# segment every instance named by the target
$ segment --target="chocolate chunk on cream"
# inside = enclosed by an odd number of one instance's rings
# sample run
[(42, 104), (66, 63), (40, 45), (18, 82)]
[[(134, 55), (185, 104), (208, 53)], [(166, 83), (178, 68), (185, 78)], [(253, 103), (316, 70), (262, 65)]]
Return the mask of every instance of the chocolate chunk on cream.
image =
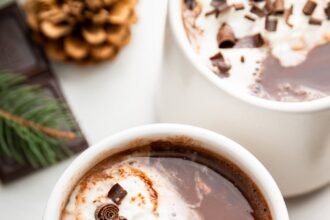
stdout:
[(120, 205), (121, 201), (126, 197), (127, 193), (127, 192), (120, 184), (116, 183), (117, 184), (113, 185), (108, 194), (108, 196), (112, 201), (118, 205)]

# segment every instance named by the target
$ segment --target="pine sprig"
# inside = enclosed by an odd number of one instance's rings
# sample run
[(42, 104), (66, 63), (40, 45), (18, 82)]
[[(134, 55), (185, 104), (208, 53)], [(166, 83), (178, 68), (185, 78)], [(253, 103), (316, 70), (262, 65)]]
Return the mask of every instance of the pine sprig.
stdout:
[(40, 88), (40, 86), (24, 84), (26, 78), (20, 74), (0, 73), (0, 156), (13, 159), (21, 164), (29, 164), (36, 168), (44, 167), (55, 163), (69, 156), (71, 152), (66, 146), (67, 141), (76, 137), (76, 134), (71, 131), (77, 126), (64, 105), (61, 101), (57, 100), (45, 93), (45, 90)]

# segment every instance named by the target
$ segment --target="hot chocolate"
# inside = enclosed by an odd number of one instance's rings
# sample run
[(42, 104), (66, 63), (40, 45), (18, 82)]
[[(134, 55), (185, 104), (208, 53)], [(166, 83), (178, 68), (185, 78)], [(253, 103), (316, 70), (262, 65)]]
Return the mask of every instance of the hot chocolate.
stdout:
[(221, 83), (234, 89), (267, 99), (292, 102), (299, 101), (307, 101), (330, 96), (330, 75), (326, 72), (330, 65), (326, 54), (330, 53), (330, 2), (323, 0), (199, 0), (183, 0), (183, 9), (182, 13), (184, 26), (188, 37), (191, 44), (200, 58), (215, 74), (219, 75)]
[(90, 170), (79, 182), (74, 188), (62, 212), (61, 220), (78, 219), (115, 219), (140, 220), (153, 219), (168, 220), (172, 219), (189, 220), (217, 220), (221, 219), (232, 220), (268, 220), (272, 219), (270, 211), (261, 193), (251, 179), (236, 166), (227, 160), (222, 158), (213, 156), (211, 152), (208, 152), (197, 146), (189, 146), (178, 143), (174, 143), (167, 141), (156, 141), (149, 144), (131, 149), (112, 156), (103, 161)]

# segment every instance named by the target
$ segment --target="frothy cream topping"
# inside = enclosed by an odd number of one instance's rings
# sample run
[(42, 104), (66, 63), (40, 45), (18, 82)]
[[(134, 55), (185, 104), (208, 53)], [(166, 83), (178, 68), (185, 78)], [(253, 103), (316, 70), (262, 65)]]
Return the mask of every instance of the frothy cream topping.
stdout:
[[(209, 16), (205, 16), (206, 13), (214, 9), (210, 4), (212, 0), (198, 0), (200, 13), (192, 23), (192, 13), (187, 10), (183, 12), (183, 16), (188, 36), (193, 46), (200, 57), (212, 70), (216, 72), (209, 59), (213, 55), (220, 51), (228, 62), (232, 67), (229, 71), (230, 77), (220, 79), (222, 83), (229, 84), (231, 88), (245, 92), (251, 93), (251, 87), (260, 80), (262, 67), (262, 62), (267, 57), (269, 52), (280, 61), (281, 65), (285, 67), (295, 66), (305, 61), (309, 52), (316, 47), (329, 42), (330, 40), (330, 23), (323, 11), (329, 1), (323, 0), (315, 0), (317, 6), (312, 16), (305, 16), (303, 13), (303, 8), (307, 0), (285, 0), (285, 8), (288, 9), (293, 5), (293, 13), (289, 18), (289, 22), (292, 26), (287, 25), (284, 16), (275, 16), (278, 21), (276, 32), (270, 32), (265, 30), (265, 17), (261, 18), (250, 12), (251, 7), (249, 0), (227, 0), (227, 5), (242, 3), (246, 7), (242, 10), (237, 11), (233, 8), (223, 13), (217, 18), (213, 15)], [(267, 48), (245, 48), (219, 49), (216, 38), (219, 28), (222, 23), (226, 23), (231, 26), (237, 38), (240, 38), (260, 33), (269, 45)], [(308, 88), (301, 84), (300, 89), (307, 91), (312, 96), (318, 97), (327, 96), (321, 92)], [(321, 26), (308, 24), (311, 17), (320, 19), (323, 21)], [(254, 22), (243, 17), (248, 14), (256, 18)], [(198, 33), (191, 30), (195, 28), (187, 28), (190, 24), (194, 24), (198, 29)], [(244, 63), (239, 60), (243, 56), (246, 58)], [(265, 1), (257, 4), (262, 8)]]
[(165, 220), (177, 219), (184, 220), (196, 220), (200, 219), (199, 215), (187, 204), (177, 191), (174, 185), (154, 167), (148, 164), (147, 158), (135, 158), (133, 159), (128, 159), (92, 174), (82, 179), (74, 189), (69, 199), (68, 203), (63, 212), (62, 220), (95, 220), (95, 210), (99, 207), (105, 204), (113, 204), (113, 201), (107, 197), (108, 193), (112, 186), (118, 182), (128, 193), (119, 206), (119, 215), (124, 217), (129, 220), (156, 220), (154, 219)]

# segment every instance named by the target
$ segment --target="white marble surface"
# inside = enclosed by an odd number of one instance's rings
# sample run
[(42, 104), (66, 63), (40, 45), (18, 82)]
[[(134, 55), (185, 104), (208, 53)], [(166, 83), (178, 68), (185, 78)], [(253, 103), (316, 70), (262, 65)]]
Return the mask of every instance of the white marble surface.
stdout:
[[(68, 101), (80, 124), (90, 144), (96, 143), (104, 137), (126, 128), (149, 123), (156, 122), (153, 102), (154, 98), (154, 89), (157, 83), (159, 65), (161, 61), (162, 41), (164, 28), (166, 7), (166, 0), (140, 0), (138, 8), (140, 19), (138, 24), (134, 27), (132, 43), (123, 51), (115, 62), (91, 68), (55, 64), (54, 66)], [(1, 220), (15, 220), (19, 219), (32, 220), (41, 219), (46, 202), (52, 188), (61, 174), (74, 158), (39, 172), (7, 186), (0, 186), (0, 206)], [(302, 197), (287, 200), (291, 220), (330, 220), (330, 186), (323, 189)]]

